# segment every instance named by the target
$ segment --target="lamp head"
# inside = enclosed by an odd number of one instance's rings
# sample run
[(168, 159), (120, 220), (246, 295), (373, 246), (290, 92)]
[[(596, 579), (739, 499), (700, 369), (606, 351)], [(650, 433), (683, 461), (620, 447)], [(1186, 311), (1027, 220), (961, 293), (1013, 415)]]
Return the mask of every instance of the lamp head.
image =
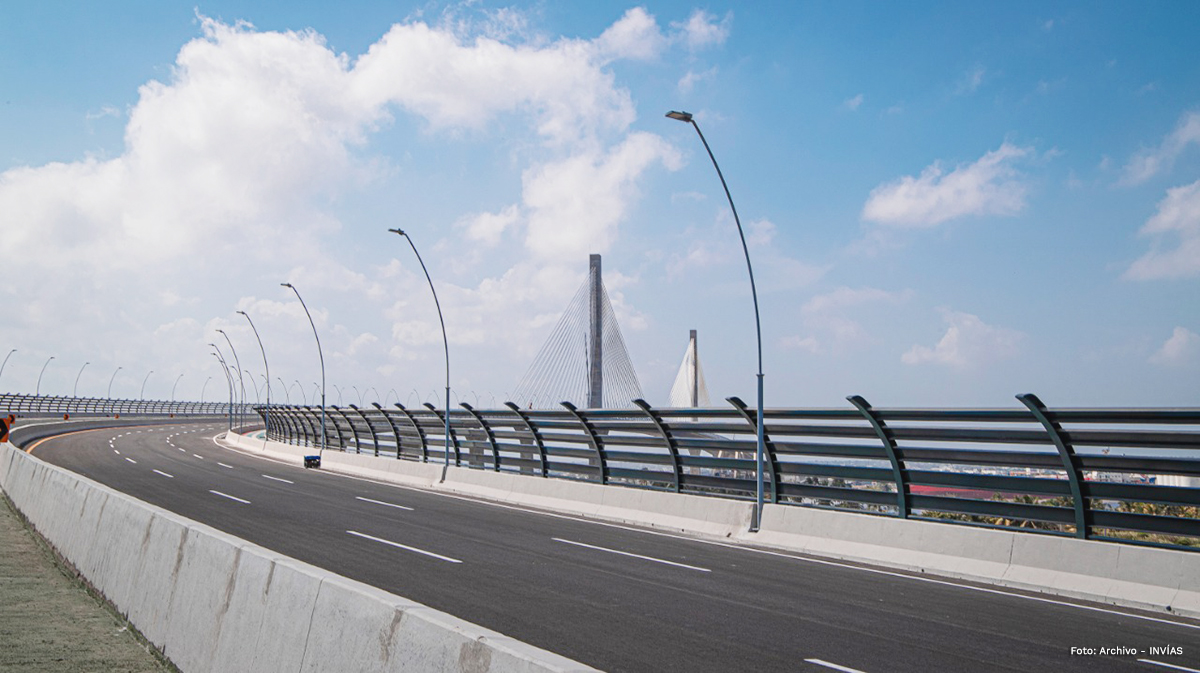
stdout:
[(403, 230), (396, 228), (395, 228), (387, 230), (390, 232), (395, 233), (402, 236), (407, 236), (407, 235)]
[(242, 315), (247, 315), (246, 312), (240, 310), (238, 311), (235, 312)]
[(680, 111), (669, 111), (665, 116), (669, 118), (684, 122), (693, 122), (693, 116), (691, 113)]
[(284, 282), (286, 283), (281, 283), (281, 286), (294, 289), (292, 285), (293, 284), (288, 283)]

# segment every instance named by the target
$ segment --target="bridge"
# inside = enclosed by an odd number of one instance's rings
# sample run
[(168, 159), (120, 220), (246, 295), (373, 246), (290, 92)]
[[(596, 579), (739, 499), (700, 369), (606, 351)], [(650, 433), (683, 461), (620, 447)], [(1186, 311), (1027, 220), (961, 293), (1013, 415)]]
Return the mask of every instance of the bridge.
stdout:
[[(0, 463), (0, 485), (37, 525), (114, 596), (132, 591), (128, 573), (162, 571), (168, 598), (188, 601), (194, 616), (175, 615), (136, 591), (122, 609), (149, 619), (143, 630), (184, 670), (390, 670), (438, 656), (453, 670), (536, 670), (1041, 670), (1200, 670), (1200, 592), (1197, 554), (1200, 409), (1059, 409), (1025, 395), (1009, 409), (878, 409), (856, 396), (843, 409), (768, 409), (764, 415), (769, 454), (767, 505), (761, 532), (747, 532), (753, 487), (754, 415), (735, 397), (725, 407), (585, 409), (472, 408), (450, 410), (450, 454), (445, 454), (445, 408), (329, 407), (325, 437), (319, 436), (319, 407), (284, 405), (254, 407), (260, 430), (231, 426), (228, 406), (175, 415), (150, 403), (97, 412), (58, 413), (89, 405), (10, 395), (4, 405), (25, 412)], [(275, 595), (261, 557), (286, 574), (287, 589)], [(321, 470), (304, 470), (301, 457), (326, 446)], [(108, 549), (128, 521), (132, 543)]]

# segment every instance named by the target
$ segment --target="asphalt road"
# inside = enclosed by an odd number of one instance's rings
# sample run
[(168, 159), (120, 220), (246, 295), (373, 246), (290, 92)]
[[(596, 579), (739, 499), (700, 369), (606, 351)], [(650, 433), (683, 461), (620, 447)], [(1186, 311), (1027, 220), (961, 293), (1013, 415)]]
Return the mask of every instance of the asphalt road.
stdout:
[[(31, 446), (35, 455), (146, 501), (276, 551), (375, 586), (596, 667), (613, 671), (1097, 671), (1200, 671), (1200, 621), (1081, 602), (704, 541), (371, 482), (278, 463), (219, 447), (213, 439), (224, 424), (179, 424), (163, 426), (97, 429), (46, 439)], [(1133, 653), (1105, 654), (1103, 648), (1128, 648)], [(1181, 655), (1150, 648), (1181, 648)]]

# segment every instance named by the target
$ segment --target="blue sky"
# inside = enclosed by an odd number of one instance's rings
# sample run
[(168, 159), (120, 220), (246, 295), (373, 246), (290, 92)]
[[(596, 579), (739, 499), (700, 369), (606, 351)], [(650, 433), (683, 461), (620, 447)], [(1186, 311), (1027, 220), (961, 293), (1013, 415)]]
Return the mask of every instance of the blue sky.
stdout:
[(844, 396), (859, 393), (878, 406), (1018, 406), (1012, 395), (1035, 391), (1051, 406), (1200, 405), (1200, 57), (1197, 3), (662, 3), (423, 3), (121, 2), (97, 6), (47, 2), (0, 9), (0, 256), (1, 356), (17, 348), (0, 378), (0, 389), (31, 392), (48, 357), (42, 392), (96, 395), (133, 396), (195, 398), (223, 395), (224, 377), (206, 345), (228, 331), (244, 368), (261, 377), (261, 356), (239, 309), (255, 318), (270, 357), (274, 398), (310, 396), (319, 372), (307, 320), (280, 282), (293, 281), (313, 309), (325, 348), (332, 402), (393, 401), (434, 400), (442, 385), (441, 336), (423, 275), (392, 226), (409, 230), (438, 284), (450, 338), (455, 399), (489, 407), (513, 389), (586, 273), (588, 252), (604, 254), (605, 279), (648, 401), (664, 404), (691, 329), (697, 329), (711, 399), (754, 396), (754, 327), (744, 261), (721, 186), (693, 130), (662, 115), (671, 108), (693, 111), (723, 168), (747, 232), (759, 284), (768, 406), (844, 406)]

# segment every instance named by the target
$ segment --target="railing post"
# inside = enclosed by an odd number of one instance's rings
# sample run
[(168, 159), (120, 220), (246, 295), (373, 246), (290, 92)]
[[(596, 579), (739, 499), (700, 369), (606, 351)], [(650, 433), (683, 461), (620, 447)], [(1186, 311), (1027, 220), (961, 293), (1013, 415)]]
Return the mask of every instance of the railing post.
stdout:
[(421, 452), (421, 462), (428, 462), (428, 453), (427, 440), (424, 432), (415, 418), (401, 403), (397, 402), (394, 404), (409, 421), (417, 435), (420, 442)]
[(598, 463), (601, 484), (608, 484), (608, 473), (607, 462), (600, 444), (597, 434), (592, 426), (584, 417), (573, 404), (567, 401), (563, 401), (559, 403), (578, 421), (585, 431), (588, 441), (592, 449), (596, 452)]
[(650, 419), (658, 430), (668, 449), (672, 461), (673, 481), (673, 491), (680, 493), (682, 473), (678, 449), (675, 438), (661, 418), (644, 399), (633, 399), (634, 404), (640, 408)]
[(1059, 424), (1050, 418), (1042, 401), (1035, 394), (1021, 394), (1016, 396), (1029, 410), (1046, 431), (1057, 450), (1069, 483), (1074, 506), (1076, 537), (1086, 539), (1090, 534), (1090, 510), (1082, 492), (1082, 476), (1080, 467), (1072, 446)]
[(484, 431), (491, 447), (493, 458), (493, 467), (494, 471), (500, 471), (500, 458), (497, 444), (494, 433), (487, 422), (483, 419), (482, 415), (469, 404), (461, 401), (460, 405), (470, 413), (479, 424)]
[[(763, 442), (770, 465), (770, 503), (777, 503), (779, 499), (779, 467), (774, 445), (764, 426), (763, 433)], [(740, 398), (734, 396), (726, 399), (750, 425), (757, 437), (757, 410), (748, 408)]]
[(377, 402), (370, 403), (376, 408), (388, 423), (392, 431), (395, 442), (397, 456), (397, 459), (401, 459), (401, 439), (397, 428), (391, 417), (383, 407)]
[(546, 451), (540, 433), (533, 424), (527, 414), (521, 410), (519, 406), (509, 400), (503, 403), (522, 420), (531, 435), (539, 453), (541, 468), (541, 477), (548, 477), (548, 467)]
[[(335, 405), (331, 405), (330, 408), (339, 415), (349, 426), (354, 438), (355, 453), (360, 453), (358, 438), (358, 434), (353, 424), (346, 415), (344, 410)], [(336, 417), (331, 416), (338, 438), (342, 451), (347, 453), (347, 443), (343, 436), (342, 430), (336, 420)]]
[(859, 410), (871, 425), (882, 444), (891, 465), (896, 491), (898, 518), (908, 518), (910, 511), (908, 488), (907, 472), (904, 464), (897, 454), (897, 444), (892, 432), (864, 398), (856, 395), (845, 398)]
[(454, 462), (455, 466), (461, 466), (460, 452), (460, 448), (456, 430), (451, 423), (447, 424), (447, 419), (452, 420), (448, 408), (446, 412), (447, 416), (443, 417), (431, 403), (425, 403), (424, 406), (430, 410), (437, 417), (443, 428), (449, 426), (450, 438), (454, 452)]
[[(372, 437), (374, 452), (374, 456), (378, 458), (379, 452), (379, 444), (377, 434), (373, 426), (362, 410), (358, 407), (356, 405), (350, 404), (350, 408), (355, 410), (365, 423)], [(357, 441), (357, 432), (356, 435), (356, 443)], [(353, 429), (353, 424), (351, 426)]]

